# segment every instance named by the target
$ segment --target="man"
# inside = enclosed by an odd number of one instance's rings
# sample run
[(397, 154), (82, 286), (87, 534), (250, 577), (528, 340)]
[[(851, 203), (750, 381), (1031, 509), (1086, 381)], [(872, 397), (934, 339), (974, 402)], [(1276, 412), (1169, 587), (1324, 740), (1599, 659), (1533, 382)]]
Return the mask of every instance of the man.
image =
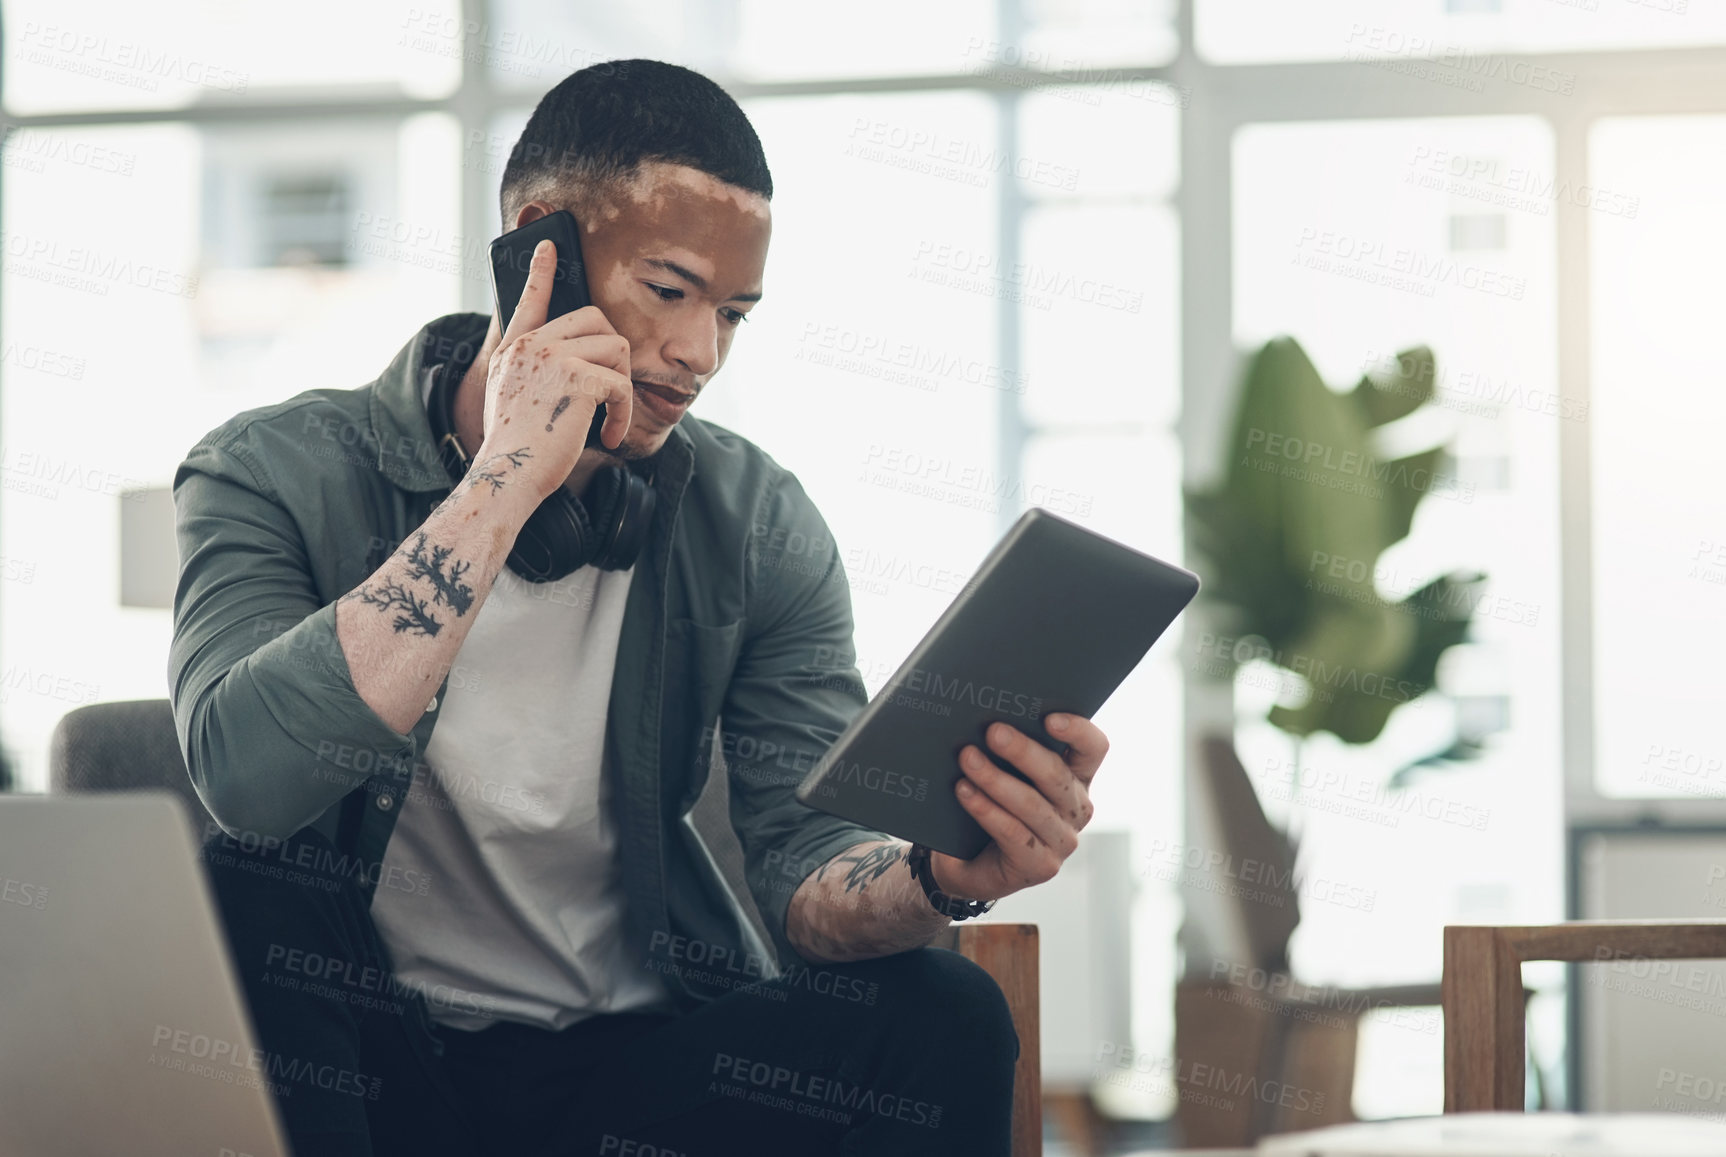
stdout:
[[(772, 185), (759, 141), (739, 107), (706, 77), (655, 61), (619, 61), (576, 72), (543, 97), (501, 181), (506, 230), (566, 207), (577, 217), (593, 306), (546, 320), (555, 253), (542, 242), (511, 323), (458, 313), (425, 326), (374, 383), (356, 390), (320, 388), (231, 419), (193, 447), (174, 481), (182, 564), (169, 673), (179, 735), (197, 790), (222, 828), (204, 850), (284, 1119), (300, 1154), (1006, 1152), (1016, 1039), (998, 987), (968, 960), (926, 945), (957, 915), (1053, 876), (1092, 813), (1087, 791), (1108, 744), (1088, 719), (1053, 715), (1044, 722), (1072, 747), (1066, 758), (1001, 724), (987, 739), (1030, 785), (966, 748), (959, 797), (995, 842), (968, 863), (935, 852), (920, 883), (905, 843), (800, 806), (794, 785), (867, 700), (854, 664), (850, 603), (833, 537), (794, 477), (753, 444), (684, 412), (715, 375), (763, 289)], [(656, 503), (639, 557), (527, 582), (506, 562), (527, 518), (560, 492), (579, 496), (619, 461), (650, 483)], [(718, 745), (727, 757), (731, 817), (770, 954), (688, 819)], [(472, 464), (447, 470), (433, 434), (437, 395), (453, 384), (452, 435)], [(599, 404), (606, 406), (599, 446), (583, 445)]]

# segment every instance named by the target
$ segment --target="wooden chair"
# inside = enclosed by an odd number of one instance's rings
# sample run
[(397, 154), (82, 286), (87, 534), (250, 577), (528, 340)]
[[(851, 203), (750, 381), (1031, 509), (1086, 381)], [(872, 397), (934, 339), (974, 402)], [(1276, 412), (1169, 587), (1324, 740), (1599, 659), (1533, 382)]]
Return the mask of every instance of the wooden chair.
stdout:
[(1726, 959), (1726, 920), (1627, 920), (1573, 922), (1544, 926), (1447, 926), (1444, 931), (1442, 994), (1445, 1042), (1445, 1111), (1522, 1110), (1525, 1104), (1526, 1024), (1521, 968), (1524, 961), (1586, 962), (1625, 955), (1649, 960)]
[[(193, 788), (179, 748), (170, 701), (157, 699), (92, 704), (66, 713), (55, 727), (50, 746), (50, 792), (57, 793), (113, 791), (166, 788), (182, 796), (201, 831), (210, 817)], [(1012, 1157), (1035, 1157), (1042, 1152), (1039, 1022), (1038, 936), (1035, 924), (954, 924), (937, 943), (970, 958), (994, 978), (1005, 994), (1021, 1046), (1015, 1074)], [(765, 937), (742, 877), (742, 852), (729, 825), (725, 775), (713, 775), (695, 813), (696, 824), (728, 880)]]
[(1039, 954), (1038, 925), (1028, 923), (958, 924), (951, 926), (939, 943), (967, 957), (989, 973), (1000, 986), (1008, 1004), (1020, 1046), (1016, 1067), (1012, 1117), (1011, 1157), (1040, 1157), (1043, 1151), (1039, 992)]

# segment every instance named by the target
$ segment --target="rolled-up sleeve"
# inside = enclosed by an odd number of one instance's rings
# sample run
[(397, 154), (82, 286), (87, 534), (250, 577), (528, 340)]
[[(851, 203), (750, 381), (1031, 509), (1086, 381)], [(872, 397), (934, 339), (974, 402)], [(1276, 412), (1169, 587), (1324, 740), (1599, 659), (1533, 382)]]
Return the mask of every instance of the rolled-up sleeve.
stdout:
[(792, 894), (812, 871), (850, 846), (891, 836), (807, 807), (793, 796), (805, 773), (868, 702), (855, 660), (850, 592), (838, 549), (822, 516), (793, 475), (787, 474), (765, 496), (753, 524), (748, 632), (721, 710), (727, 740), (731, 819), (744, 853), (746, 877), (782, 964), (801, 959), (787, 937), (786, 916)]
[(176, 472), (173, 491), (180, 565), (167, 677), (178, 736), (193, 784), (214, 818), (231, 834), (283, 838), (311, 822), (385, 762), (413, 758), (414, 739), (388, 726), (357, 693), (336, 633), (335, 603), (321, 604), (302, 531), (260, 465), (247, 462), (239, 451), (207, 440), (195, 446)]

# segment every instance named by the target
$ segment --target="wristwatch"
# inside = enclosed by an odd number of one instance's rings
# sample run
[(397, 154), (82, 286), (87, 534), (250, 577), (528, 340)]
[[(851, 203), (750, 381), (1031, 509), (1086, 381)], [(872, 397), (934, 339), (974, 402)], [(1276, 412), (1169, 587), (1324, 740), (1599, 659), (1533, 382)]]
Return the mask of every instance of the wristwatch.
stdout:
[(995, 901), (981, 901), (961, 899), (947, 895), (936, 885), (931, 866), (931, 849), (922, 845), (914, 843), (907, 858), (912, 876), (922, 887), (931, 904), (937, 912), (955, 921), (960, 921), (987, 913), (994, 905)]

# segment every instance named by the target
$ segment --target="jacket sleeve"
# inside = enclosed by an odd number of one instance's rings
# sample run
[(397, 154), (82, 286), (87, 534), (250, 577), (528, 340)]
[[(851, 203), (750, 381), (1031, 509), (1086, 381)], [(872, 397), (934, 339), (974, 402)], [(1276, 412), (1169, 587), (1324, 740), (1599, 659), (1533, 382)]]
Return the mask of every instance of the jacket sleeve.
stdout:
[(282, 839), (309, 823), (383, 765), (414, 757), (414, 738), (394, 731), (358, 696), (336, 634), (335, 604), (321, 604), (300, 525), (282, 501), (266, 470), (240, 443), (224, 448), (207, 439), (193, 448), (176, 472), (173, 489), (180, 570), (175, 596), (168, 681), (180, 746), (197, 792), (218, 823), (231, 834)]
[(847, 577), (826, 523), (795, 477), (785, 472), (778, 486), (768, 491), (752, 525), (746, 636), (722, 708), (722, 743), (728, 771), (731, 819), (744, 853), (746, 878), (783, 966), (801, 959), (787, 937), (786, 916), (792, 894), (809, 874), (850, 845), (893, 837), (807, 807), (793, 793), (814, 763), (868, 702), (855, 660), (852, 611)]

